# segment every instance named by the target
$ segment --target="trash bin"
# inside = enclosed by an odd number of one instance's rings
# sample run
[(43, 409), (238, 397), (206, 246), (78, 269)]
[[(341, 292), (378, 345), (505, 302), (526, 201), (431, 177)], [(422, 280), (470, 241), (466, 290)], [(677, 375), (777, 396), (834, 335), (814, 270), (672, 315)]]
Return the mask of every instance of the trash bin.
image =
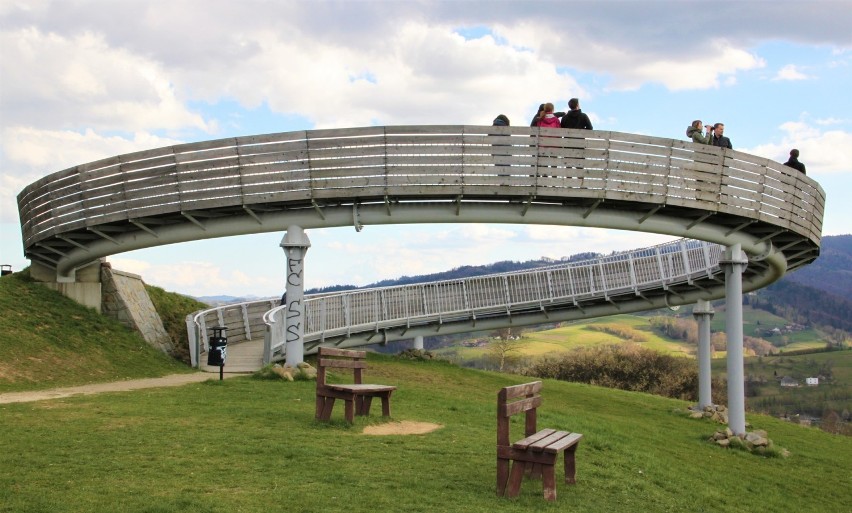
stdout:
[(220, 380), (223, 366), (224, 367), (227, 356), (227, 337), (223, 334), (227, 327), (214, 327), (212, 329), (214, 334), (209, 340), (208, 366), (220, 366)]

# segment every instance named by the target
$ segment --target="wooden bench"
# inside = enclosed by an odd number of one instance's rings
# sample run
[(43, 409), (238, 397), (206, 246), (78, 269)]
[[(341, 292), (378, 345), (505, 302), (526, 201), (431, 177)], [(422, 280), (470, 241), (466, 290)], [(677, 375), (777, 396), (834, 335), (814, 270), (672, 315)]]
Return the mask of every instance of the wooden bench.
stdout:
[[(523, 477), (542, 478), (544, 498), (549, 501), (556, 501), (555, 477), (555, 463), (560, 452), (564, 452), (565, 483), (575, 484), (575, 451), (583, 435), (550, 429), (537, 430), (536, 409), (543, 403), (540, 394), (543, 382), (538, 381), (530, 383), (507, 387), (500, 390), (497, 403), (497, 496), (515, 497), (519, 494)], [(525, 412), (525, 439), (510, 444), (510, 422), (512, 415)]]
[[(356, 351), (324, 347), (320, 347), (317, 368), (316, 401), (316, 419), (329, 421), (336, 398), (345, 400), (345, 418), (350, 423), (354, 423), (354, 415), (368, 416), (371, 402), (374, 397), (382, 398), (382, 416), (390, 416), (390, 399), (392, 392), (398, 387), (392, 386), (362, 383), (362, 372), (367, 366), (366, 359), (366, 351)], [(354, 373), (354, 384), (329, 384), (326, 380), (326, 368), (335, 368), (352, 369)]]

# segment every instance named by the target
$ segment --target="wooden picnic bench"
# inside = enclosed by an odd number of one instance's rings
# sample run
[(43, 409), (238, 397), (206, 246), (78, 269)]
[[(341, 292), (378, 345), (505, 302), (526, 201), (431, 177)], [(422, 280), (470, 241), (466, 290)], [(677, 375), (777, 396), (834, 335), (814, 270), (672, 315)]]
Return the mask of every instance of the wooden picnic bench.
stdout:
[[(540, 395), (542, 381), (528, 383), (502, 388), (498, 394), (497, 409), (497, 496), (516, 497), (519, 493), (524, 475), (533, 478), (542, 478), (544, 498), (549, 501), (556, 501), (555, 475), (555, 463), (560, 452), (564, 452), (565, 483), (575, 484), (575, 452), (583, 434), (547, 429), (537, 430), (536, 409), (543, 403)], [(510, 419), (514, 414), (525, 413), (525, 438), (510, 444)]]
[[(341, 399), (345, 401), (345, 418), (350, 423), (354, 423), (354, 415), (368, 416), (373, 397), (382, 398), (382, 416), (390, 416), (390, 398), (392, 393), (397, 387), (393, 386), (362, 383), (362, 372), (367, 366), (366, 359), (366, 351), (357, 351), (324, 347), (320, 347), (318, 351), (317, 379), (316, 388), (316, 419), (325, 421), (330, 420), (333, 407), (336, 399)], [(353, 369), (354, 375), (354, 384), (327, 384), (327, 368)]]

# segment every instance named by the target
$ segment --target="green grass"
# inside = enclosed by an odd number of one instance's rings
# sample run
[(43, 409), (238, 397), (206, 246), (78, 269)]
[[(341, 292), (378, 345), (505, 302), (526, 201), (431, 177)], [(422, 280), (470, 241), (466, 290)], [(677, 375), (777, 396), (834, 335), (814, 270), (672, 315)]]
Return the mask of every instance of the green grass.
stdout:
[(191, 371), (188, 367), (152, 348), (140, 336), (124, 326), (45, 287), (29, 280), (25, 272), (0, 278), (0, 392), (40, 389), (163, 375)]
[[(399, 361), (387, 356), (369, 355), (368, 381), (398, 385), (392, 401), (393, 419), (439, 423), (445, 427), (423, 436), (367, 436), (360, 433), (365, 424), (380, 422), (379, 417), (359, 418), (353, 428), (343, 424), (341, 404), (336, 406), (331, 424), (314, 421), (314, 384), (239, 378), (184, 386), (0, 406), (0, 512), (20, 512), (364, 512), (518, 512), (522, 511), (609, 512), (617, 511), (808, 512), (834, 511), (851, 500), (847, 462), (852, 461), (851, 440), (757, 415), (747, 415), (754, 427), (766, 429), (775, 444), (792, 452), (789, 458), (766, 458), (717, 447), (705, 441), (719, 425), (683, 416), (684, 402), (654, 396), (549, 380), (545, 384), (539, 426), (566, 429), (585, 434), (577, 453), (577, 486), (557, 483), (558, 501), (553, 505), (542, 500), (540, 482), (526, 482), (517, 501), (495, 497), (495, 407), (498, 388), (529, 380), (523, 377), (463, 369), (441, 362)], [(521, 420), (512, 425), (514, 438), (520, 438)]]
[(159, 287), (146, 285), (145, 288), (156, 310), (160, 316), (165, 329), (174, 342), (175, 352), (173, 356), (187, 364), (190, 364), (187, 329), (185, 320), (187, 315), (198, 310), (209, 308), (209, 305), (182, 294), (166, 291)]

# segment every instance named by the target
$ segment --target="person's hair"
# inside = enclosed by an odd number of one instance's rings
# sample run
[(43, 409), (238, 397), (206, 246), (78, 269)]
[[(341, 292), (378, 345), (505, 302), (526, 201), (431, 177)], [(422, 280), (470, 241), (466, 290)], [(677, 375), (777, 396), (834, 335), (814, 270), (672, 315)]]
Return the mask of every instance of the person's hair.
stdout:
[(543, 109), (545, 113), (551, 113), (554, 111), (554, 107), (553, 103), (549, 103), (549, 102), (544, 105), (544, 109)]
[(698, 128), (698, 125), (703, 123), (702, 122), (701, 120), (696, 120), (694, 121), (693, 121), (691, 126), (694, 128)]
[(798, 158), (799, 156), (799, 150), (797, 149), (792, 149), (790, 152), (790, 156), (794, 158)]
[(569, 109), (574, 110), (578, 109), (579, 104), (579, 100), (576, 98), (571, 98), (568, 103)]
[(713, 126), (713, 128), (714, 130), (720, 126), (724, 126), (724, 123), (715, 123)]
[(507, 125), (505, 126), (510, 126), (510, 122), (508, 118), (508, 117), (503, 114), (499, 114), (494, 121), (499, 120), (505, 123)]

